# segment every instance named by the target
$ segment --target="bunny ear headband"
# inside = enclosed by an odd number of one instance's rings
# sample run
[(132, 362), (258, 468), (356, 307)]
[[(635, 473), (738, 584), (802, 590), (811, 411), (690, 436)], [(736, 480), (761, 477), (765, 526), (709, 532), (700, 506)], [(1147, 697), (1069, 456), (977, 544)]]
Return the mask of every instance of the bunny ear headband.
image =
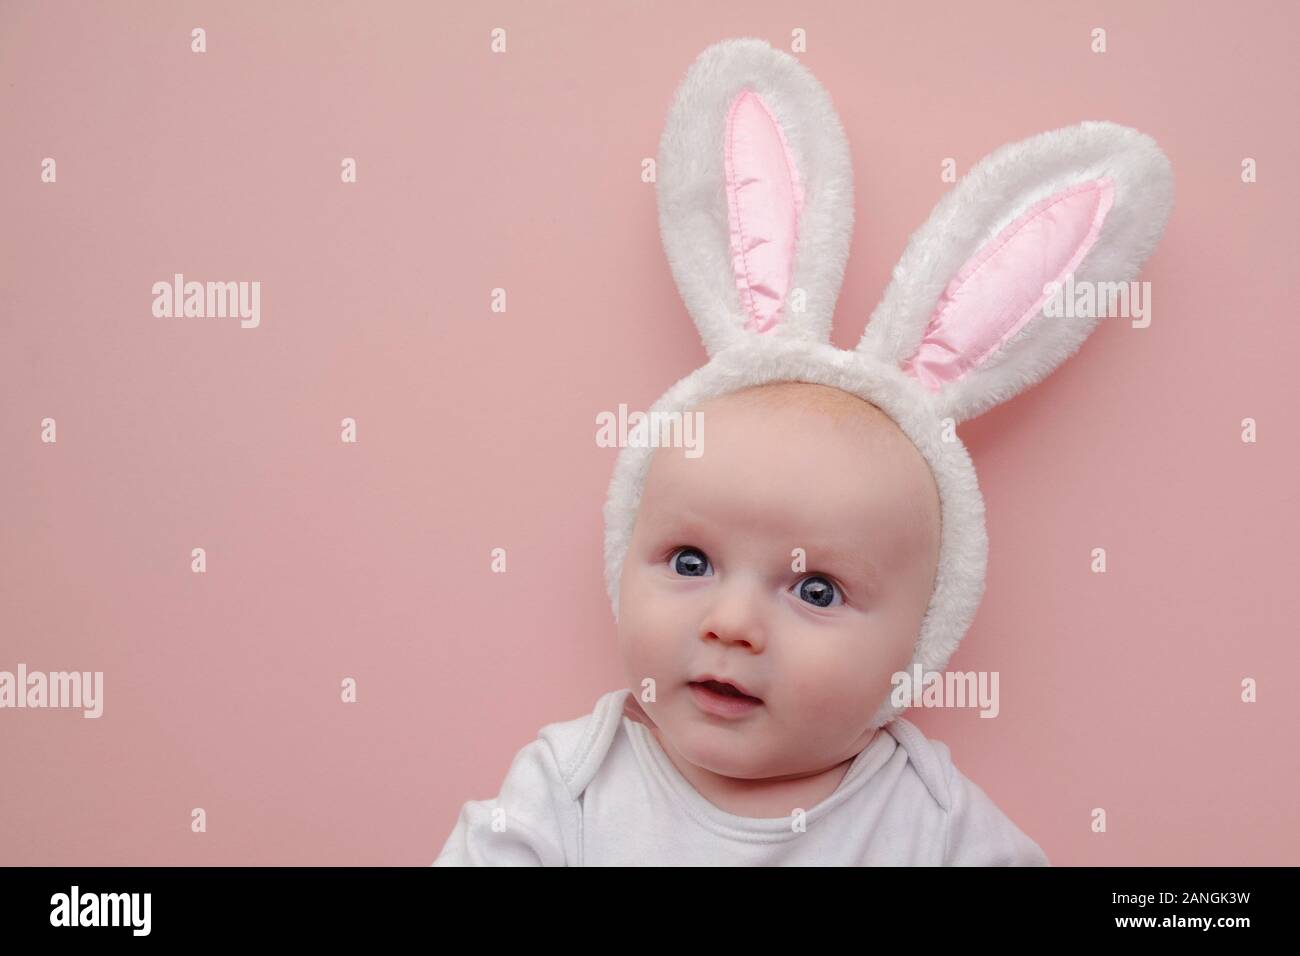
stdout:
[[(942, 671), (973, 618), (983, 593), (987, 551), (983, 503), (971, 459), (952, 428), (1036, 384), (1078, 349), (1100, 318), (1044, 316), (1049, 282), (1128, 282), (1159, 240), (1173, 203), (1170, 163), (1149, 136), (1109, 122), (1085, 122), (1003, 146), (980, 161), (939, 201), (927, 221), (913, 234), (857, 347), (849, 352), (830, 345), (830, 327), (849, 249), (853, 217), (852, 172), (846, 137), (828, 94), (802, 63), (758, 39), (732, 39), (715, 44), (701, 53), (676, 94), (659, 147), (657, 189), (660, 230), (672, 274), (709, 356), (708, 363), (673, 386), (650, 411), (683, 414), (708, 398), (759, 384), (795, 380), (836, 387), (878, 406), (910, 437), (933, 471), (941, 503), (940, 556), (935, 585), (908, 670)], [(619, 453), (604, 510), (606, 584), (616, 619), (621, 572), (654, 446), (624, 447)], [(873, 718), (879, 727), (902, 712), (887, 696)]]

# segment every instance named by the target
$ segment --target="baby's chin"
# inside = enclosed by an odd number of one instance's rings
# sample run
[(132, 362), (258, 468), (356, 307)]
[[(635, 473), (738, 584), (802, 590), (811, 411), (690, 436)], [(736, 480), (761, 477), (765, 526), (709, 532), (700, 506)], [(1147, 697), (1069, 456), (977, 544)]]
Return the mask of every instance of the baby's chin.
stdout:
[(758, 728), (737, 734), (734, 728), (704, 725), (697, 722), (689, 726), (659, 726), (654, 731), (661, 744), (670, 743), (678, 755), (697, 768), (731, 779), (758, 780), (807, 772), (806, 768), (790, 765), (796, 758), (782, 759), (781, 755), (770, 751), (770, 739)]
[[(679, 755), (697, 768), (731, 779), (758, 780), (777, 775), (760, 761), (755, 760), (752, 754), (735, 752), (740, 748), (734, 747), (730, 749), (713, 744), (693, 745), (689, 743), (673, 744)], [(660, 729), (659, 734), (662, 742), (665, 733)]]

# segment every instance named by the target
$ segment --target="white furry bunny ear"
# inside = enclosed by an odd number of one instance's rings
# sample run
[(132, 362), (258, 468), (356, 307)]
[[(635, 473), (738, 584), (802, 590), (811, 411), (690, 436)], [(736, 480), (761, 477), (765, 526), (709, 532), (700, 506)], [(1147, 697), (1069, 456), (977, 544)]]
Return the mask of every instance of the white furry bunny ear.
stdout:
[(800, 62), (759, 39), (724, 40), (707, 48), (695, 61), (677, 92), (661, 138), (656, 175), (660, 229), (671, 272), (710, 356), (728, 345), (756, 334), (826, 341), (843, 276), (852, 230), (852, 175), (846, 136), (826, 91)]
[(1086, 122), (1004, 146), (981, 160), (937, 205), (926, 223), (913, 235), (857, 349), (904, 370), (935, 395), (937, 413), (962, 422), (1039, 382), (1079, 347), (1101, 317), (1043, 315), (1054, 283), (1117, 283), (1130, 281), (1160, 238), (1172, 206), (1173, 186), (1169, 161), (1149, 136), (1111, 122)]

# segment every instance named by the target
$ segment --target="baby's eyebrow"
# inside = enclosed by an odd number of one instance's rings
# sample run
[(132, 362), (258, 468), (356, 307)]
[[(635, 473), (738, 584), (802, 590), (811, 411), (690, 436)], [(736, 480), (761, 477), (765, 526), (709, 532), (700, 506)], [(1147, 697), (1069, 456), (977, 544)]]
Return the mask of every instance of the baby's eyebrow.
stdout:
[(858, 550), (829, 544), (813, 544), (805, 548), (806, 565), (809, 572), (821, 569), (837, 572), (847, 577), (859, 577), (873, 584), (881, 578), (878, 568)]
[(663, 517), (659, 525), (661, 533), (688, 536), (701, 534), (707, 530), (708, 522), (703, 518), (694, 514), (677, 510), (673, 510)]

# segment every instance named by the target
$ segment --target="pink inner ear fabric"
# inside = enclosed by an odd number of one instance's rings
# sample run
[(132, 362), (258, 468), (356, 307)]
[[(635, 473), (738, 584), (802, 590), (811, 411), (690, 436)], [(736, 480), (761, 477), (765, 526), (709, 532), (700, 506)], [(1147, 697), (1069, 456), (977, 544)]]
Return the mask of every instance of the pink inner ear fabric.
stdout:
[(791, 285), (799, 216), (803, 208), (804, 198), (793, 158), (778, 122), (762, 98), (754, 90), (745, 89), (734, 98), (728, 112), (725, 135), (725, 171), (733, 267), (742, 308), (746, 315), (746, 329), (764, 333), (777, 325)]
[(1114, 202), (1114, 183), (1108, 177), (1082, 183), (1035, 203), (965, 264), (946, 287), (929, 322), (918, 351), (901, 366), (932, 391), (957, 380), (989, 359), (1001, 346), (1041, 312), (1049, 293), (1044, 290), (1048, 283), (1061, 282), (1074, 271), (1097, 240), (1104, 221)]

